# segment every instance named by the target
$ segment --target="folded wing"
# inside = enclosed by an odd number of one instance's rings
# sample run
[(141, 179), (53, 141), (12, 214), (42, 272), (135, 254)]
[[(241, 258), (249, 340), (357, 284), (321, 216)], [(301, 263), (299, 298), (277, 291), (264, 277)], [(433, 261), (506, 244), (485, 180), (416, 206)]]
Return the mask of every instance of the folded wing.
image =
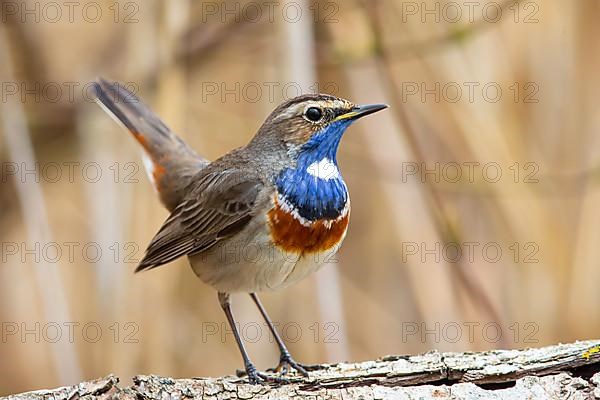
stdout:
[(257, 176), (238, 170), (221, 170), (209, 172), (199, 177), (193, 183), (190, 194), (186, 198), (172, 213), (155, 236), (147, 248), (145, 256), (137, 268), (136, 272), (157, 267), (185, 255), (192, 255), (207, 250), (220, 240), (235, 234), (245, 227), (256, 212), (255, 205), (260, 193), (264, 188), (264, 184)]

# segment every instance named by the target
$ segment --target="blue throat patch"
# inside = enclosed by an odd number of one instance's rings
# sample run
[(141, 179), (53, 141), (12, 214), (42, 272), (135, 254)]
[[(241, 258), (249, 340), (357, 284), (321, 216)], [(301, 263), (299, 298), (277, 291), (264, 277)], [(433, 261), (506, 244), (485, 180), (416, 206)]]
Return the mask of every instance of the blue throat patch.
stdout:
[[(353, 121), (349, 120), (332, 123), (314, 135), (299, 151), (296, 167), (284, 169), (276, 179), (275, 183), (278, 193), (284, 196), (288, 203), (294, 207), (300, 216), (310, 221), (315, 221), (321, 219), (335, 219), (340, 216), (345, 207), (348, 200), (348, 191), (337, 166), (336, 154), (343, 133)], [(322, 170), (315, 174), (315, 167), (323, 168), (328, 165), (330, 170)], [(331, 164), (324, 162), (324, 160), (329, 160)], [(312, 170), (312, 175), (309, 171), (310, 166)]]

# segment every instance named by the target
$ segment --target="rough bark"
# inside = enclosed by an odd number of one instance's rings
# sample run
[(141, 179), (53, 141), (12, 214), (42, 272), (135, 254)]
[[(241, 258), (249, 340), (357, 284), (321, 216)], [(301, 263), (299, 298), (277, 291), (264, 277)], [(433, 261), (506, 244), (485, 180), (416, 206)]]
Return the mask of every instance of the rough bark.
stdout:
[(600, 398), (600, 339), (525, 350), (502, 350), (474, 353), (442, 353), (435, 351), (413, 356), (390, 356), (374, 361), (317, 366), (308, 379), (290, 375), (290, 383), (281, 385), (250, 385), (242, 378), (233, 377), (177, 379), (155, 376), (135, 376), (131, 386), (120, 385), (118, 377), (111, 376), (69, 387), (25, 393), (7, 397), (12, 400), (34, 399), (39, 400), (51, 398), (57, 400), (82, 398), (147, 399), (175, 399), (192, 398), (215, 399), (264, 399), (287, 398), (336, 399), (381, 399), (385, 398), (412, 399), (430, 398), (475, 399), (485, 398), (500, 399), (587, 399)]

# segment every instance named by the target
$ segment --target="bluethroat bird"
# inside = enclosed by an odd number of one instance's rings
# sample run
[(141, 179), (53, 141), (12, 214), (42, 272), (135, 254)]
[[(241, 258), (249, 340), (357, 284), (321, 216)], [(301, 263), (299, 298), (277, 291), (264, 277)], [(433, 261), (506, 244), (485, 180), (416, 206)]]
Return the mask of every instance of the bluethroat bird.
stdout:
[[(121, 85), (100, 79), (93, 84), (98, 103), (129, 130), (143, 148), (147, 172), (163, 204), (171, 213), (150, 243), (136, 272), (156, 268), (186, 255), (195, 274), (218, 291), (218, 297), (241, 353), (249, 381), (255, 383), (282, 379), (258, 371), (251, 361), (238, 332), (231, 308), (230, 293), (241, 292), (249, 293), (273, 335), (280, 350), (280, 363), (274, 370), (285, 374), (292, 368), (306, 377), (307, 369), (293, 359), (274, 327), (256, 293), (280, 289), (299, 281), (318, 269), (341, 245), (349, 224), (350, 202), (347, 187), (338, 169), (336, 154), (343, 133), (355, 120), (388, 107), (381, 104), (357, 106), (349, 101), (326, 94), (303, 95), (284, 102), (272, 112), (249, 143), (211, 162), (200, 156), (178, 137), (145, 105), (132, 93)], [(245, 257), (246, 251), (254, 253), (253, 257)]]

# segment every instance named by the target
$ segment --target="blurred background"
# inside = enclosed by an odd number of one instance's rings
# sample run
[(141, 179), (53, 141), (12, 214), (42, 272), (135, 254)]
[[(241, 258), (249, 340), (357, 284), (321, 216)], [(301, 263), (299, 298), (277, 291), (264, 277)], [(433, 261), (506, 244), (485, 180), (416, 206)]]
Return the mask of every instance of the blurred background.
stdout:
[[(112, 373), (127, 381), (135, 374), (158, 374), (176, 377), (231, 375), (243, 363), (213, 289), (196, 279), (185, 259), (137, 276), (132, 273), (146, 246), (167, 216), (147, 180), (137, 143), (92, 102), (89, 82), (100, 76), (123, 82), (147, 103), (198, 152), (211, 159), (247, 142), (271, 110), (284, 100), (302, 93), (320, 91), (344, 97), (358, 103), (389, 103), (391, 108), (352, 126), (342, 142), (338, 159), (352, 197), (352, 216), (347, 240), (334, 261), (306, 280), (282, 292), (265, 294), (262, 299), (298, 361), (306, 363), (368, 360), (388, 354), (410, 354), (432, 350), (457, 351), (530, 347), (597, 337), (600, 328), (598, 172), (600, 115), (597, 111), (600, 58), (600, 4), (597, 0), (563, 1), (306, 1), (112, 1), (0, 1), (0, 166), (0, 394), (66, 385)], [(277, 348), (247, 295), (235, 295), (234, 308), (254, 362), (262, 369), (276, 365)]]

